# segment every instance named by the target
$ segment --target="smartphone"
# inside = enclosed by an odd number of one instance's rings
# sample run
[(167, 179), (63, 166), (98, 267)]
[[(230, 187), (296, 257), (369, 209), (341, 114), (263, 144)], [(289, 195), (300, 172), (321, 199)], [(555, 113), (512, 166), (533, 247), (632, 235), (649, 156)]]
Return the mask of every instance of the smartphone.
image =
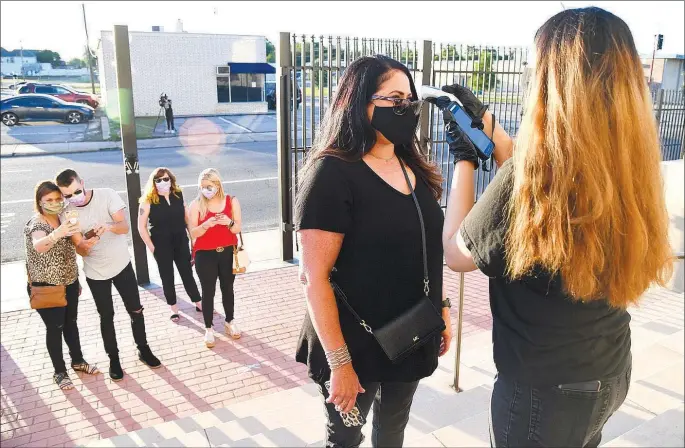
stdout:
[(79, 215), (77, 210), (68, 210), (64, 212), (65, 219), (71, 223), (72, 224), (76, 224), (78, 221)]
[[(355, 405), (350, 412), (346, 413), (339, 411), (339, 413), (344, 424), (347, 427), (363, 426), (366, 422), (365, 417), (361, 413), (357, 404), (355, 402)], [(328, 393), (330, 394), (330, 381), (326, 381), (324, 384)]]
[(92, 229), (88, 231), (84, 234), (85, 239), (89, 239), (94, 237), (96, 236), (96, 232), (95, 229)]
[(451, 102), (448, 108), (458, 126), (468, 137), (480, 153), (481, 158), (485, 160), (491, 157), (495, 146), (492, 140), (487, 136), (483, 130), (471, 127), (472, 121), (471, 117), (455, 102)]

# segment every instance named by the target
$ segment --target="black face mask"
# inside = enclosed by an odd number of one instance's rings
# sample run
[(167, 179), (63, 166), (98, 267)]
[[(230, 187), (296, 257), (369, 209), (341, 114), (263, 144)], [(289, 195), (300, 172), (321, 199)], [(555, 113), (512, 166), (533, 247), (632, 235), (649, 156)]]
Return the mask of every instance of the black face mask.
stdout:
[(392, 143), (396, 145), (410, 145), (415, 134), (418, 122), (418, 118), (414, 111), (410, 108), (405, 111), (403, 115), (396, 115), (393, 107), (380, 107), (376, 106), (373, 113), (371, 121), (372, 126), (381, 133)]

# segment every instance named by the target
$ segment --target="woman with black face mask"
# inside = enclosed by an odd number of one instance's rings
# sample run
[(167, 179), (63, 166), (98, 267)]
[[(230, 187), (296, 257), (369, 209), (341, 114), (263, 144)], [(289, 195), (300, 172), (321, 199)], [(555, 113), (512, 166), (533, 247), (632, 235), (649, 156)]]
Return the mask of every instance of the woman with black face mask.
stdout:
[[(449, 310), (443, 306), (443, 254), (441, 238), (443, 214), (437, 201), (442, 192), (442, 179), (436, 166), (427, 163), (419, 150), (416, 135), (420, 105), (410, 72), (399, 62), (383, 56), (361, 57), (347, 68), (324, 120), (321, 131), (302, 173), (296, 208), (296, 226), (302, 241), (301, 279), (309, 306), (297, 351), (297, 360), (308, 365), (310, 377), (319, 385), (327, 409), (326, 446), (358, 446), (362, 441), (362, 426), (372, 405), (374, 409), (372, 446), (401, 446), (414, 394), (420, 379), (431, 375), (437, 367), (439, 357), (448, 350), (451, 337)], [(380, 340), (380, 330), (402, 320), (421, 300), (438, 325), (425, 337), (416, 335), (404, 355), (397, 359)]]

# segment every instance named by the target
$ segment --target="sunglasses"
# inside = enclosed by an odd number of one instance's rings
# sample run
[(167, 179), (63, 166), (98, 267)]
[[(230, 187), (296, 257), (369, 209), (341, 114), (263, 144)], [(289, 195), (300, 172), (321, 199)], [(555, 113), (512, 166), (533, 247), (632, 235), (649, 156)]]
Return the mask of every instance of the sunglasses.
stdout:
[(388, 101), (392, 103), (393, 112), (397, 115), (404, 115), (407, 110), (411, 109), (415, 112), (419, 111), (424, 101), (418, 100), (414, 100), (410, 98), (405, 98), (389, 97), (375, 94), (371, 96), (371, 100), (379, 100)]
[(158, 184), (162, 182), (168, 182), (170, 181), (170, 177), (160, 177), (162, 178), (158, 178), (154, 179), (154, 182)]
[(78, 196), (82, 194), (84, 190), (80, 189), (75, 191), (71, 194), (65, 194), (64, 197), (65, 199), (69, 199), (73, 196), (75, 195)]

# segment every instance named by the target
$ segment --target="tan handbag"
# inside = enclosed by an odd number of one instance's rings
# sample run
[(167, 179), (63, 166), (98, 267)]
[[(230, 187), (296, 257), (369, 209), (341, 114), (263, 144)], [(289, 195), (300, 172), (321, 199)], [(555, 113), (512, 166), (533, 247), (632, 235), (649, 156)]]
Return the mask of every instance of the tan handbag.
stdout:
[(50, 286), (33, 286), (27, 263), (26, 267), (29, 286), (30, 305), (32, 309), (38, 309), (64, 307), (67, 306), (66, 291), (66, 286), (62, 285)]
[(245, 251), (242, 235), (242, 233), (239, 233), (239, 245), (234, 247), (234, 253), (233, 274), (240, 274), (245, 273), (250, 264), (249, 256), (246, 250)]

